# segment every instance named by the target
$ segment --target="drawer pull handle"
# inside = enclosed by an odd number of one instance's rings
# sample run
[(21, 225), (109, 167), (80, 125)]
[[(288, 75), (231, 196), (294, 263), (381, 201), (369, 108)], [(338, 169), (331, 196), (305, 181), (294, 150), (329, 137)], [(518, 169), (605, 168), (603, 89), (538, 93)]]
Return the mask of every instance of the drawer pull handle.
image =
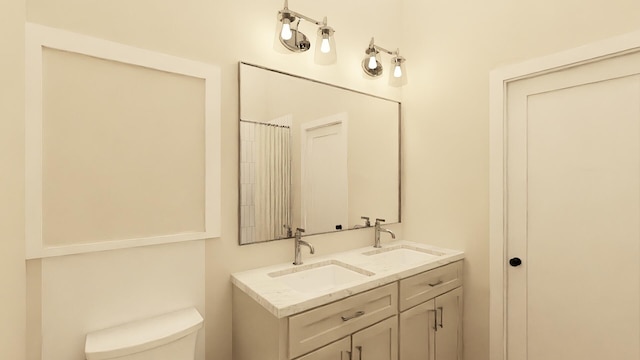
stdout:
[(363, 311), (357, 311), (356, 313), (350, 316), (341, 316), (341, 319), (344, 321), (348, 321), (353, 319), (364, 315), (366, 313)]
[(440, 280), (435, 283), (428, 283), (429, 286), (433, 287), (443, 284), (443, 280)]

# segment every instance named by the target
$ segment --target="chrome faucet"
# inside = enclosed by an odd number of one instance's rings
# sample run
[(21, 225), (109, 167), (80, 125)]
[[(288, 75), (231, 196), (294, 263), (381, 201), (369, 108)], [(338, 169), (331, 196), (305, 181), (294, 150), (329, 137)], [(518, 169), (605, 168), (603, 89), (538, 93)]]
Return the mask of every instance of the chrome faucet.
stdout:
[(381, 227), (381, 222), (385, 222), (385, 220), (383, 219), (379, 219), (377, 218), (375, 222), (375, 240), (374, 247), (377, 248), (381, 248), (380, 235), (381, 232), (386, 232), (390, 234), (393, 239), (395, 239), (396, 238), (394, 233), (390, 230)]
[(353, 227), (354, 229), (361, 228), (371, 227), (370, 218), (365, 216), (361, 216), (361, 219), (366, 221), (364, 225), (362, 225), (357, 224)]
[(301, 257), (301, 245), (305, 245), (305, 246), (309, 247), (311, 255), (312, 254), (316, 253), (315, 252), (313, 245), (301, 239), (303, 231), (304, 233), (306, 229), (296, 228), (295, 236), (295, 240), (294, 244), (295, 248), (295, 258), (293, 264), (295, 265), (299, 265), (303, 264)]

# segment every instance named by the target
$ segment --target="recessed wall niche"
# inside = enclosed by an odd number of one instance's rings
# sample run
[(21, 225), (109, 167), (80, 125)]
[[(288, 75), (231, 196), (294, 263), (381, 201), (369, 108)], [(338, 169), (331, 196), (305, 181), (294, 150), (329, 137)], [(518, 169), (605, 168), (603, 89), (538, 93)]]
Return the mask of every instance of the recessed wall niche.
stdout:
[(27, 258), (33, 258), (180, 241), (219, 237), (219, 177), (220, 150), (219, 139), (220, 76), (218, 67), (34, 24), (27, 24), (27, 81), (26, 176)]

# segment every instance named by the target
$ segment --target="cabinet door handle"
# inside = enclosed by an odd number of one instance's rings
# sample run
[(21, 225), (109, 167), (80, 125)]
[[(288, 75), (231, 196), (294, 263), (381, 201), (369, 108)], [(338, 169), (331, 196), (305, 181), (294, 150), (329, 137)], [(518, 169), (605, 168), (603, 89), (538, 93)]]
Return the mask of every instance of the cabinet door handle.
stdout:
[[(441, 328), (443, 328), (443, 321), (444, 311), (443, 307), (439, 307), (436, 309), (440, 311), (440, 323), (437, 325)], [(437, 311), (436, 313), (436, 319), (437, 317)], [(437, 323), (437, 320), (436, 321)]]
[(344, 321), (348, 321), (353, 319), (364, 315), (366, 313), (363, 311), (357, 311), (356, 313), (350, 316), (341, 316), (341, 319)]
[(433, 287), (443, 284), (443, 280), (440, 280), (435, 283), (429, 283), (427, 284), (431, 287)]
[(343, 359), (343, 354), (346, 352), (347, 356), (348, 356), (348, 360), (352, 360), (352, 355), (351, 351), (346, 351), (342, 351), (341, 354), (341, 360)]
[(437, 311), (435, 310), (428, 310), (429, 315), (430, 314), (433, 313), (434, 315), (433, 330), (437, 332), (438, 328), (437, 317)]
[(358, 360), (362, 360), (362, 346), (356, 346), (356, 348), (358, 351)]

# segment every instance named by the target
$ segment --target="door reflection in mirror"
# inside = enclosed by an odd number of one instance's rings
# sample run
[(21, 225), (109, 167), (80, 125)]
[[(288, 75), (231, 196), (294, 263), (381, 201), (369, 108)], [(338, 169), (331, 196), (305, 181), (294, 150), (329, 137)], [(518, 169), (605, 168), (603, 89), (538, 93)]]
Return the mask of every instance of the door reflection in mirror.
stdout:
[(347, 160), (348, 156), (347, 113), (342, 113), (301, 124), (302, 143), (301, 150), (301, 170), (302, 174), (301, 191), (302, 216), (301, 220), (304, 228), (310, 233), (319, 233), (341, 229), (348, 226), (348, 175)]

